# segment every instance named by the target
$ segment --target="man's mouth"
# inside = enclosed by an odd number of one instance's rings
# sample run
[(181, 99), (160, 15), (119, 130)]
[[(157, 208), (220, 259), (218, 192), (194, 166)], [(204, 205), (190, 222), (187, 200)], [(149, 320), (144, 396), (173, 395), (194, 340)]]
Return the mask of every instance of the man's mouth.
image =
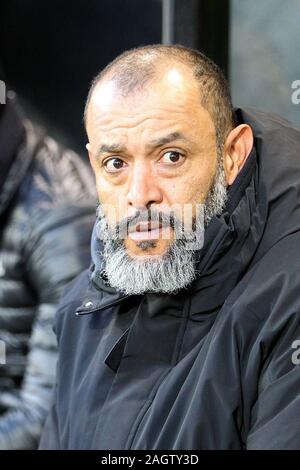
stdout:
[(144, 222), (138, 223), (134, 228), (133, 226), (133, 231), (141, 232), (153, 230), (157, 229), (162, 228), (162, 224), (160, 222), (154, 221), (150, 221), (148, 222)]
[[(169, 235), (170, 231), (170, 227), (166, 226), (163, 226), (161, 222), (155, 221), (148, 222), (141, 222), (132, 226), (129, 230), (129, 238), (136, 241), (144, 240), (148, 240), (162, 238), (163, 233), (167, 230)], [(165, 237), (168, 238), (170, 237)]]

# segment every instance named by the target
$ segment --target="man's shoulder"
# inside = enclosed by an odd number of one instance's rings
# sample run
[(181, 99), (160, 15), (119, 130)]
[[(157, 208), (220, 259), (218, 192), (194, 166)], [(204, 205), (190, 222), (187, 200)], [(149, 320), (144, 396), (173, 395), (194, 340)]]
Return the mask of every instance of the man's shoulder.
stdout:
[(278, 241), (248, 270), (232, 292), (226, 304), (226, 310), (230, 322), (232, 322), (244, 338), (247, 331), (254, 341), (258, 340), (264, 343), (275, 343), (282, 333), (287, 328), (289, 324), (293, 323), (292, 336), (300, 334), (300, 293), (299, 288), (300, 240), (300, 232), (295, 232)]

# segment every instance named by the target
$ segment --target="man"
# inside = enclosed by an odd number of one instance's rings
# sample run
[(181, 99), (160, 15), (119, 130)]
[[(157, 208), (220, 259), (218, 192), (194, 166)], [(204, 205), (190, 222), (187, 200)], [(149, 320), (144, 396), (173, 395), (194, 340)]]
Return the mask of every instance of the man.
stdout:
[(46, 415), (49, 409), (52, 389), (55, 379), (55, 370), (57, 355), (57, 344), (52, 329), (53, 319), (61, 293), (67, 283), (90, 264), (90, 237), (95, 215), (95, 206), (92, 187), (94, 178), (77, 154), (62, 148), (40, 128), (24, 116), (11, 91), (5, 105), (1, 105), (0, 128), (0, 300), (0, 343), (1, 347), (0, 368), (0, 449), (31, 449), (37, 447)]
[[(300, 130), (281, 118), (253, 110), (232, 110), (228, 87), (220, 69), (201, 53), (181, 47), (157, 45), (140, 48), (124, 53), (104, 69), (93, 82), (86, 105), (85, 120), (89, 142), (87, 147), (95, 176), (100, 204), (92, 238), (93, 265), (76, 280), (58, 309), (55, 328), (60, 348), (55, 398), (40, 444), (40, 449), (300, 449), (300, 368), (295, 360), (295, 343), (300, 337), (300, 296), (298, 275), (300, 262), (300, 163), (299, 156)], [(182, 216), (187, 207), (192, 217)]]

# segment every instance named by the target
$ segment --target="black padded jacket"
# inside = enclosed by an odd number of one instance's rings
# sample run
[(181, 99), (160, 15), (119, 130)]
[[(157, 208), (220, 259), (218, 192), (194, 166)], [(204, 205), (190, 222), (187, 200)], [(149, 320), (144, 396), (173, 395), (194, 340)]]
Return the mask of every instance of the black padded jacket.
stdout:
[(36, 447), (49, 405), (49, 399), (54, 380), (57, 354), (56, 340), (52, 330), (52, 323), (57, 304), (64, 288), (90, 261), (89, 245), (92, 225), (95, 217), (96, 197), (92, 189), (94, 185), (93, 178), (86, 164), (72, 151), (64, 150), (40, 128), (24, 118), (15, 102), (10, 101), (6, 104), (0, 122), (0, 282), (0, 449), (31, 449)]

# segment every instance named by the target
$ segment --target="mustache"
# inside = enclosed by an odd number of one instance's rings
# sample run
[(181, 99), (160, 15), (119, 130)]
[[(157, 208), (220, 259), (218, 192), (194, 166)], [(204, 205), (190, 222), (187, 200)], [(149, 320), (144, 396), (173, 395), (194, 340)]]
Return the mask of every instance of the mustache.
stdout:
[(123, 220), (116, 224), (115, 229), (117, 236), (121, 238), (125, 238), (128, 233), (134, 229), (138, 224), (143, 223), (150, 223), (156, 222), (160, 224), (161, 228), (170, 227), (174, 230), (182, 224), (175, 217), (173, 213), (168, 213), (168, 214), (161, 212), (145, 210), (138, 210), (134, 215)]
[(202, 231), (202, 217), (192, 216), (187, 220), (182, 214), (178, 214), (172, 209), (167, 212), (159, 211), (152, 207), (149, 209), (145, 208), (137, 209), (134, 215), (125, 218), (117, 222), (116, 220), (110, 224), (100, 204), (97, 209), (97, 216), (96, 231), (98, 238), (103, 240), (108, 239), (114, 240), (116, 242), (126, 239), (131, 232), (135, 231), (139, 224), (148, 225), (153, 229), (158, 228), (166, 230), (163, 236), (168, 238), (169, 229), (172, 229), (176, 239), (193, 238), (197, 231)]

